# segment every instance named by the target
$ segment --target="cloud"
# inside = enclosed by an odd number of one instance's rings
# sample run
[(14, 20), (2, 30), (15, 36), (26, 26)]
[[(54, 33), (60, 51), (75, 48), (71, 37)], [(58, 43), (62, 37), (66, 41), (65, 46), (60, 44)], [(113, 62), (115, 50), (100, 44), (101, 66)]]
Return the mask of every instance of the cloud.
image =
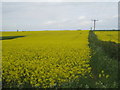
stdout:
[(113, 18), (118, 18), (118, 15), (114, 15)]
[(54, 24), (57, 22), (55, 21), (48, 21), (43, 24), (48, 25)]
[(71, 19), (63, 18), (65, 19), (61, 19), (61, 22), (66, 22), (70, 20)]
[(81, 25), (90, 25), (91, 23), (91, 21), (85, 21), (81, 22)]
[(86, 18), (85, 16), (81, 16), (77, 18), (80, 20), (82, 20)]
[(105, 21), (103, 20), (99, 20), (98, 19), (99, 23), (103, 23)]

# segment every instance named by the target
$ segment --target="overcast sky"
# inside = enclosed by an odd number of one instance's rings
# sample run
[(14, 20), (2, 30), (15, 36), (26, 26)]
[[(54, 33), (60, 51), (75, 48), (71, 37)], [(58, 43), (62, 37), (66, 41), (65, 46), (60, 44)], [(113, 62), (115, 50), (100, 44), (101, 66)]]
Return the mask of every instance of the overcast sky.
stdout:
[[(93, 22), (90, 20), (94, 19), (98, 19), (99, 20), (96, 24), (96, 29), (117, 29), (118, 27), (118, 3), (116, 2), (3, 2), (2, 5), (2, 20), (3, 30), (44, 30), (52, 30), (57, 29), (55, 30), (62, 29), (60, 30), (77, 29), (81, 29), (86, 30), (91, 28), (89, 27), (93, 27)], [(58, 0), (61, 1), (63, 0)], [(18, 1), (20, 0), (16, 0)], [(68, 0), (64, 0), (66, 1)], [(87, 1), (89, 0), (85, 0)], [(109, 0), (105, 0), (107, 1)]]
[(3, 2), (118, 2), (120, 0), (0, 0)]

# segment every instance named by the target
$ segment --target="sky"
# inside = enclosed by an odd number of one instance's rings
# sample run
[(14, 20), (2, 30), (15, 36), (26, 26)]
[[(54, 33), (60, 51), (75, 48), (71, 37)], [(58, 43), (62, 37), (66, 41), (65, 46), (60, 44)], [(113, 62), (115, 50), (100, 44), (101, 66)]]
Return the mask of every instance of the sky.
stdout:
[(120, 0), (0, 0), (3, 2), (23, 2), (21, 1), (26, 2), (118, 2)]
[[(104, 0), (105, 2), (87, 2), (89, 0), (86, 0), (86, 2), (64, 2), (62, 0), (58, 0), (58, 2), (28, 2), (25, 0), (23, 0), (27, 2), (18, 2), (16, 1), (20, 1), (18, 0), (15, 1), (17, 2), (12, 2), (16, 0), (10, 0), (12, 1), (10, 2), (3, 0), (2, 5), (2, 29), (3, 31), (14, 30), (26, 31), (29, 30), (29, 31), (34, 30), (79, 30), (77, 29), (87, 30), (93, 27), (93, 21), (91, 20), (95, 19), (100, 20), (96, 22), (96, 29), (118, 29), (118, 2), (107, 2), (109, 0)], [(50, 0), (46, 0), (44, 1), (48, 1)], [(65, 1), (67, 1), (68, 0), (64, 0)], [(94, 0), (93, 0), (91, 1), (96, 1)], [(115, 0), (116, 1), (118, 0)]]
[(120, 1), (118, 4), (118, 28), (120, 31)]

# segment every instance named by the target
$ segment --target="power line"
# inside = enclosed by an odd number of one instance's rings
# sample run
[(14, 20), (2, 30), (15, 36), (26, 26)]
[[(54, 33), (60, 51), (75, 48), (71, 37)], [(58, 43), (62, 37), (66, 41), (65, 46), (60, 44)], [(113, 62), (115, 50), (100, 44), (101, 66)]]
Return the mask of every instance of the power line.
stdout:
[(96, 28), (96, 21), (99, 21), (95, 19), (93, 20), (92, 20), (94, 24), (94, 31)]

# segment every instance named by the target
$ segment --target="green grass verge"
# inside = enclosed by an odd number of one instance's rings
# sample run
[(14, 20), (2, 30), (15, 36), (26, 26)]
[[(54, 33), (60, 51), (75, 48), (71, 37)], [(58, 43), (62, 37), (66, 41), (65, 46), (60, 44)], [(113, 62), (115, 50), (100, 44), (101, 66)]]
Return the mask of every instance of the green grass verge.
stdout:
[[(93, 31), (90, 31), (89, 34), (89, 40), (90, 44), (89, 45), (92, 51), (91, 52), (92, 56), (91, 60), (92, 72), (96, 78), (97, 82), (101, 82), (101, 85), (100, 86), (96, 86), (96, 87), (103, 88), (117, 88), (118, 86), (118, 62), (119, 64), (118, 59), (119, 58), (118, 51), (119, 47), (120, 49), (120, 44), (117, 44), (113, 42), (102, 41), (98, 39), (96, 35), (95, 35)], [(104, 71), (104, 73), (102, 74), (99, 73), (103, 73), (100, 71)], [(107, 77), (106, 79), (106, 75), (108, 76), (109, 75), (108, 79)], [(100, 76), (100, 74), (101, 75), (101, 79)]]

